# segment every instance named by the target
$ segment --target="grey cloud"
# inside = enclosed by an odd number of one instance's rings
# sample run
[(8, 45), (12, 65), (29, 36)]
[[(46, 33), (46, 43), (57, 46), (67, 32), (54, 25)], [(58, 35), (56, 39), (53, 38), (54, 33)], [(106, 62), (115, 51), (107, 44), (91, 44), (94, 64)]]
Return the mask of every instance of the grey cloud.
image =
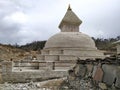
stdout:
[(0, 23), (0, 42), (3, 43), (9, 43), (13, 44), (19, 41), (20, 39), (21, 38), (17, 36), (18, 32), (20, 29), (21, 25), (16, 23), (11, 23), (13, 22), (9, 23), (1, 20)]
[[(51, 36), (60, 31), (58, 28), (58, 26), (66, 11), (67, 7), (68, 1), (60, 0), (53, 1), (49, 0), (45, 1), (37, 0), (0, 0), (0, 43), (9, 43), (13, 44), (17, 43), (20, 44), (24, 44), (32, 41), (39, 40), (46, 40)], [(91, 0), (90, 3), (86, 3), (86, 1), (84, 0), (84, 4), (82, 1), (73, 1), (71, 0), (72, 3), (71, 3), (73, 7), (73, 11), (82, 19), (83, 23), (80, 28), (80, 31), (85, 33), (91, 36), (96, 37), (114, 37), (118, 35), (120, 35), (120, 24), (119, 26), (120, 20), (119, 21), (120, 15), (120, 7), (118, 4), (120, 1), (116, 0), (112, 1), (113, 0), (107, 0), (103, 2), (104, 1), (97, 1), (99, 2), (102, 2), (102, 4), (96, 2), (96, 6), (95, 4), (94, 6)], [(8, 16), (8, 17), (15, 12), (21, 12), (26, 15), (27, 15), (28, 20), (26, 23), (22, 23), (16, 22), (11, 19), (6, 20), (5, 18)], [(75, 10), (74, 8), (75, 6), (76, 8)], [(109, 1), (109, 5), (108, 3)]]

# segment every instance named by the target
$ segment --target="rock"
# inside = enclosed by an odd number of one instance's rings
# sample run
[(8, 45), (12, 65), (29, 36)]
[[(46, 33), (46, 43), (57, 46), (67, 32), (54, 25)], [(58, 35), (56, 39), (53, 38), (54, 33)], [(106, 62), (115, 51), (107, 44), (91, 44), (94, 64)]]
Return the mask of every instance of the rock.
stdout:
[(116, 74), (116, 78), (115, 87), (120, 88), (120, 68), (117, 68)]
[(115, 80), (116, 76), (116, 66), (114, 65), (103, 65), (102, 68), (104, 73), (103, 78), (103, 82), (110, 86), (112, 86)]
[(112, 90), (120, 90), (120, 89), (116, 88), (114, 84), (109, 88), (107, 89), (110, 90), (108, 89)]
[(41, 86), (40, 82), (39, 84), (38, 82), (36, 85), (37, 88), (40, 88)]
[(75, 75), (80, 78), (86, 77), (85, 76), (87, 72), (87, 67), (83, 64), (77, 64), (74, 69), (75, 73)]
[(105, 90), (107, 90), (107, 87), (105, 83), (99, 83), (98, 85), (100, 89)]
[(27, 88), (23, 87), (22, 90), (29, 90)]
[(96, 83), (101, 82), (103, 77), (103, 71), (100, 64), (99, 64), (97, 68), (94, 76), (93, 79)]
[(92, 77), (96, 76), (95, 75), (96, 69), (97, 71), (97, 66), (94, 66), (93, 68)]
[(68, 79), (71, 80), (75, 80), (75, 74), (74, 70), (69, 70), (68, 72), (69, 74)]
[(92, 64), (85, 65), (87, 66), (87, 73), (88, 77), (91, 77), (92, 76), (93, 66)]

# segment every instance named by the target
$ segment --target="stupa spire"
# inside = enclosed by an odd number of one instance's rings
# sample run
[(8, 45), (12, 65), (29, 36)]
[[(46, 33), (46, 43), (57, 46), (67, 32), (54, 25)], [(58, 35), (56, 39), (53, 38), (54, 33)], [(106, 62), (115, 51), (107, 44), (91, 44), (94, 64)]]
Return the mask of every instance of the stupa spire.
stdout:
[(59, 23), (59, 28), (60, 28), (62, 32), (79, 32), (79, 26), (82, 22), (72, 10), (70, 6), (70, 3), (67, 10), (67, 11), (60, 24)]

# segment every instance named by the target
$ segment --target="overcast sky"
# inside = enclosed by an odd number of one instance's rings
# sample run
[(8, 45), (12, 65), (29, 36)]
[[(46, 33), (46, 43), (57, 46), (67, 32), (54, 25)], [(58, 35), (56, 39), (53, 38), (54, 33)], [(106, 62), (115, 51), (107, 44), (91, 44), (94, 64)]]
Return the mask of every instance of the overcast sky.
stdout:
[(0, 0), (0, 43), (9, 44), (7, 43), (13, 44), (17, 43), (18, 44), (24, 44), (39, 40), (46, 40), (53, 35), (61, 31), (59, 30), (58, 26), (59, 24), (66, 12), (68, 7), (68, 4), (70, 4), (73, 11), (83, 22), (80, 27), (80, 31), (89, 35), (92, 37), (102, 37), (106, 38), (113, 37), (120, 35), (120, 0)]

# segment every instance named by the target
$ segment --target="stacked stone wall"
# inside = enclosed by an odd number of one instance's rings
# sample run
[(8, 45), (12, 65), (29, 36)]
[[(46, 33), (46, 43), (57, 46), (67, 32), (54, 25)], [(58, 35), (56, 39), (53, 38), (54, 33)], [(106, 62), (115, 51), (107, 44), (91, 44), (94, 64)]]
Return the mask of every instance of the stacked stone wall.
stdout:
[[(119, 90), (120, 88), (120, 59), (117, 59), (112, 57), (111, 59), (107, 59), (107, 58), (103, 60), (102, 59), (98, 59), (97, 61), (97, 59), (93, 61), (94, 60), (78, 60), (77, 64), (72, 68), (74, 69), (69, 70), (69, 74), (68, 79), (69, 84), (68, 88), (69, 87), (77, 88), (74, 90), (80, 90), (80, 85), (82, 88), (81, 84), (82, 86), (81, 82), (85, 81), (86, 83), (86, 87), (91, 88), (95, 88), (95, 90), (98, 90), (99, 87), (100, 89), (100, 90), (109, 90), (105, 88), (113, 88), (111, 89), (110, 90), (112, 90), (113, 90), (114, 87), (114, 90), (115, 90)], [(84, 88), (83, 90), (89, 90)], [(104, 89), (102, 89), (100, 88), (104, 88)]]
[(2, 64), (2, 70), (1, 75), (2, 79), (1, 83), (8, 82), (23, 82), (32, 81), (30, 80), (34, 81), (38, 81), (46, 79), (54, 78), (58, 78), (67, 76), (67, 71), (60, 71), (48, 70), (44, 70), (42, 71), (38, 69), (36, 70), (31, 69), (29, 72), (29, 70), (27, 71), (22, 70), (22, 69), (15, 71), (13, 69), (13, 65), (12, 67), (13, 63), (14, 62), (8, 61), (4, 61)]
[(19, 72), (14, 72), (3, 74), (2, 75), (2, 79), (3, 81), (1, 82), (17, 82), (15, 83), (20, 82), (24, 82), (35, 81), (39, 81), (52, 78), (56, 78), (63, 77), (67, 76), (67, 72), (63, 71), (43, 71), (45, 72), (38, 71), (34, 72), (36, 71), (22, 72), (23, 71)]

